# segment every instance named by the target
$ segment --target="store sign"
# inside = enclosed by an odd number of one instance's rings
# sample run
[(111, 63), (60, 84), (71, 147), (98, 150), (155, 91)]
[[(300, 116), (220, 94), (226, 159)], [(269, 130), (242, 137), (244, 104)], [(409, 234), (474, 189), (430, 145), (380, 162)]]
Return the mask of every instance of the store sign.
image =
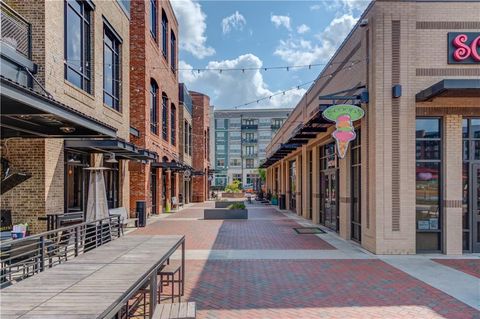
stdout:
[(477, 63), (480, 64), (480, 32), (452, 32), (448, 34), (448, 64), (473, 64)]
[(358, 106), (354, 105), (342, 104), (329, 106), (323, 113), (323, 117), (328, 120), (336, 123), (336, 130), (332, 133), (332, 137), (336, 140), (337, 152), (339, 157), (343, 159), (347, 152), (349, 143), (356, 138), (356, 134), (353, 126), (353, 122), (360, 119), (364, 116), (364, 110)]

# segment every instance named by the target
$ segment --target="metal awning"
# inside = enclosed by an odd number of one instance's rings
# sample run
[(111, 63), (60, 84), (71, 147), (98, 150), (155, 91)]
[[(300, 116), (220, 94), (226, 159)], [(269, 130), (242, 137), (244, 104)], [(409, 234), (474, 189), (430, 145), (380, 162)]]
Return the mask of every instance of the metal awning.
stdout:
[(122, 159), (139, 160), (154, 160), (158, 157), (156, 153), (145, 149), (139, 149), (134, 144), (118, 139), (84, 139), (78, 140), (74, 139), (65, 140), (65, 148), (83, 151), (90, 153), (106, 153), (115, 154), (115, 156)]
[(480, 79), (445, 79), (423, 90), (416, 94), (416, 101), (419, 102), (430, 101), (438, 97), (480, 97)]
[(163, 161), (165, 162), (156, 162), (152, 163), (152, 167), (155, 168), (160, 168), (164, 170), (169, 170), (175, 172), (185, 171), (188, 170), (193, 171), (193, 168), (187, 164), (173, 161), (174, 162), (169, 162)]
[(2, 138), (15, 137), (65, 138), (76, 137), (115, 137), (117, 129), (57, 101), (52, 98), (21, 85), (0, 75), (1, 109), (0, 125)]

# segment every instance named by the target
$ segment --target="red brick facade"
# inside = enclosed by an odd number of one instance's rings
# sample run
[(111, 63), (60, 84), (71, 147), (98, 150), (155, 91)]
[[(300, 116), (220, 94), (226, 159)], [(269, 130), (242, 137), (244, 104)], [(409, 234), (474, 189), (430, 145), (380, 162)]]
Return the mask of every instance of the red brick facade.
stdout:
[[(151, 6), (149, 1), (131, 1), (130, 45), (131, 59), (130, 85), (131, 99), (131, 126), (140, 132), (138, 137), (131, 136), (131, 140), (139, 147), (148, 149), (158, 154), (158, 160), (178, 161), (179, 143), (179, 125), (178, 74), (172, 69), (171, 56), (171, 34), (174, 33), (177, 40), (175, 47), (175, 63), (178, 64), (178, 24), (169, 1), (156, 1), (157, 15), (156, 36), (152, 34), (150, 23)], [(151, 179), (151, 172), (152, 166), (131, 162), (130, 167), (130, 185), (131, 189), (130, 206), (131, 215), (135, 212), (136, 201), (142, 200), (147, 202), (147, 214), (152, 213)], [(157, 207), (154, 213), (160, 213), (171, 200), (171, 173), (157, 168), (156, 199)], [(158, 87), (157, 100), (158, 112), (157, 133), (152, 132), (150, 112), (151, 104), (151, 84), (153, 80)], [(167, 141), (162, 137), (162, 107), (163, 95), (167, 96)], [(162, 46), (164, 40), (162, 36), (162, 16), (164, 12), (168, 20), (167, 45), (167, 56), (163, 55)], [(173, 105), (176, 110), (175, 129), (175, 146), (171, 141), (171, 112)], [(178, 174), (175, 174), (174, 194), (178, 199)], [(162, 174), (166, 174), (165, 183), (162, 182)]]
[(201, 202), (208, 199), (208, 191), (209, 187), (208, 174), (210, 164), (209, 160), (209, 140), (210, 130), (209, 111), (210, 99), (208, 96), (201, 93), (190, 91), (193, 103), (193, 112), (192, 116), (193, 130), (192, 145), (193, 143), (192, 165), (196, 173), (202, 173), (202, 175), (194, 175), (192, 180), (193, 184), (193, 202)]

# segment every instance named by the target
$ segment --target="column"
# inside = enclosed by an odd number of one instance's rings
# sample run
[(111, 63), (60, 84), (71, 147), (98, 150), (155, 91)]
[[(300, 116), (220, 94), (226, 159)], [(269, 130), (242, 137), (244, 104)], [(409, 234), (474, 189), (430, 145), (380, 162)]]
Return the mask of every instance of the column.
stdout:
[(341, 237), (346, 239), (350, 239), (350, 221), (351, 223), (350, 206), (351, 201), (350, 192), (350, 153), (350, 149), (349, 149), (344, 159), (339, 159), (339, 178), (338, 182), (339, 186), (337, 197), (337, 205), (339, 205), (339, 233)]
[(172, 173), (170, 169), (166, 170), (166, 192), (165, 196), (166, 200), (166, 205), (165, 209), (168, 213), (170, 211), (166, 208), (169, 208), (171, 212), (171, 175)]
[(312, 221), (317, 224), (321, 223), (320, 222), (320, 200), (319, 202), (320, 192), (319, 186), (320, 180), (319, 154), (319, 147), (315, 146), (312, 151), (312, 176), (313, 174), (312, 181), (312, 185), (309, 187), (312, 187), (312, 197), (313, 195), (312, 204)]
[(462, 254), (462, 161), (462, 116), (458, 115), (446, 115), (444, 118), (444, 127), (443, 160), (444, 158), (443, 169), (444, 174), (443, 179), (443, 225), (444, 253), (450, 255)]

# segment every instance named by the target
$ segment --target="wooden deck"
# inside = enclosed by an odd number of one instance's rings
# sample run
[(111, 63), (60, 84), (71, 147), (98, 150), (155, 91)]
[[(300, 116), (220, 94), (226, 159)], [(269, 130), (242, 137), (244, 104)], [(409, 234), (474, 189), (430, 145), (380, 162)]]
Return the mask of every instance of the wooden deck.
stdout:
[[(0, 290), (1, 298), (0, 317), (4, 319), (17, 318), (49, 318), (78, 319), (109, 318), (114, 317), (127, 300), (140, 288), (150, 281), (153, 287), (156, 283), (156, 271), (180, 246), (184, 251), (184, 236), (125, 236), (93, 250), (76, 258), (24, 280), (12, 286)], [(153, 313), (156, 302), (152, 302), (150, 311)], [(152, 292), (150, 298), (156, 298), (156, 293)]]

